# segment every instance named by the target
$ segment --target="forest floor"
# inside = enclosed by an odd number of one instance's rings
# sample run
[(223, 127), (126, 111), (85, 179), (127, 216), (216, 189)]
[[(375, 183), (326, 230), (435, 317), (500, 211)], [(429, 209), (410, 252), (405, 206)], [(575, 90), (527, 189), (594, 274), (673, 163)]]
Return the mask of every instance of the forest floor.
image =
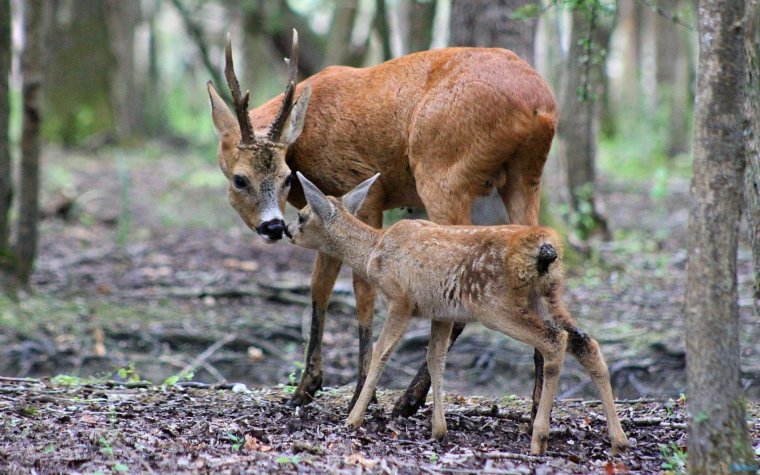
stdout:
[[(408, 421), (388, 418), (393, 391), (382, 392), (363, 429), (346, 432), (341, 424), (353, 382), (358, 351), (350, 273), (343, 269), (331, 302), (324, 342), (325, 388), (314, 404), (297, 410), (283, 403), (299, 374), (310, 314), (309, 276), (314, 254), (285, 243), (267, 246), (242, 224), (226, 201), (226, 181), (210, 157), (155, 145), (139, 150), (106, 149), (87, 153), (49, 149), (43, 158), (44, 190), (39, 261), (33, 279), (35, 293), (16, 302), (0, 299), (0, 404), (0, 472), (232, 472), (237, 470), (309, 472), (342, 471), (461, 473), (513, 473), (656, 472), (683, 459), (685, 410), (684, 298), (689, 181), (674, 176), (659, 182), (604, 177), (601, 190), (615, 239), (592, 244), (589, 256), (571, 261), (565, 300), (580, 324), (600, 341), (610, 368), (624, 428), (635, 442), (630, 453), (612, 460), (595, 393), (579, 366), (568, 358), (563, 372), (547, 457), (530, 457), (525, 425), (532, 382), (532, 349), (470, 324), (448, 357), (446, 384), (449, 437), (442, 443), (429, 443), (429, 407)], [(751, 261), (743, 234), (739, 255), (739, 303), (742, 325), (742, 381), (750, 400), (760, 400), (760, 328), (751, 295)], [(429, 324), (414, 321), (379, 384), (390, 390), (404, 388), (424, 359)], [(754, 445), (760, 446), (757, 403), (750, 404)], [(382, 302), (377, 302), (376, 332), (384, 319)]]

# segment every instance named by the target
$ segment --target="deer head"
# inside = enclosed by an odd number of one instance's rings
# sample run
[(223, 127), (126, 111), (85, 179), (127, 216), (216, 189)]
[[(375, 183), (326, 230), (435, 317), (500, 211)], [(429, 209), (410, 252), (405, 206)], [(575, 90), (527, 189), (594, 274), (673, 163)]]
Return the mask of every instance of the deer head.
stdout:
[(310, 85), (305, 88), (298, 100), (294, 103), (297, 75), (298, 36), (294, 28), (290, 59), (285, 60), (288, 65), (288, 81), (281, 106), (273, 121), (266, 130), (254, 131), (248, 113), (249, 90), (243, 96), (233, 66), (230, 37), (228, 33), (225, 54), (225, 76), (232, 96), (235, 113), (234, 115), (209, 80), (207, 87), (211, 103), (212, 117), (219, 141), (217, 156), (220, 167), (229, 181), (228, 192), (230, 203), (249, 227), (263, 237), (266, 242), (273, 242), (280, 239), (286, 230), (283, 213), (292, 179), (292, 173), (286, 162), (287, 149), (301, 134), (311, 92)]
[(361, 207), (372, 185), (380, 175), (379, 173), (361, 183), (347, 193), (339, 200), (333, 197), (328, 197), (298, 171), (297, 176), (303, 188), (305, 197), (308, 204), (299, 211), (297, 220), (288, 224), (287, 232), (293, 243), (303, 247), (320, 250), (327, 243), (331, 241), (331, 227), (342, 222), (346, 219), (345, 213), (355, 216)]

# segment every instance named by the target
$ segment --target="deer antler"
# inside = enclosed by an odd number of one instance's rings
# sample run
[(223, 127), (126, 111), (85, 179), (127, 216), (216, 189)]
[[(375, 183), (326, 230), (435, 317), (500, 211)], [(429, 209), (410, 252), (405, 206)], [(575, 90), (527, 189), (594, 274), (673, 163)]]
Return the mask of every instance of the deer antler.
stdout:
[(228, 32), (225, 50), (225, 75), (233, 100), (241, 134), (241, 140), (239, 145), (247, 145), (255, 143), (255, 137), (248, 113), (248, 104), (250, 94), (248, 90), (241, 99), (241, 92), (239, 83), (234, 70), (231, 47), (231, 37)]
[(298, 71), (298, 32), (293, 28), (293, 34), (290, 58), (284, 58), (288, 66), (288, 81), (284, 95), (282, 104), (268, 132), (268, 138), (274, 142), (279, 141), (284, 125), (290, 114), (292, 108)]

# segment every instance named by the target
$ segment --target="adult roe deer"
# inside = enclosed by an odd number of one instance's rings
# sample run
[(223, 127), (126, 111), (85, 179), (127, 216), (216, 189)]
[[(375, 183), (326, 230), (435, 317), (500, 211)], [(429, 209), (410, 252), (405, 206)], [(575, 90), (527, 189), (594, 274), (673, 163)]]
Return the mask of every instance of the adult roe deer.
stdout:
[[(299, 209), (305, 204), (302, 188), (291, 177), (296, 170), (308, 175), (325, 192), (339, 196), (378, 171), (383, 174), (368, 196), (357, 217), (377, 229), (382, 225), (382, 210), (398, 207), (423, 207), (432, 221), (442, 224), (469, 224), (472, 201), (497, 189), (514, 224), (537, 225), (542, 171), (556, 127), (557, 109), (551, 90), (535, 70), (510, 51), (496, 48), (447, 48), (411, 54), (370, 68), (329, 67), (297, 84), (297, 35), (294, 31), (286, 92), (248, 112), (248, 94), (242, 95), (234, 70), (229, 36), (227, 41), (225, 75), (233, 96), (235, 115), (208, 82), (214, 124), (219, 138), (218, 155), (219, 165), (229, 181), (228, 193), (231, 204), (248, 226), (269, 242), (279, 240), (286, 231), (282, 214), (286, 200)], [(322, 384), (321, 345), (327, 304), (342, 262), (320, 251), (317, 256), (311, 282), (312, 320), (305, 366), (292, 401), (298, 405), (309, 401)], [(361, 391), (370, 359), (375, 288), (354, 273), (359, 333), (359, 374), (352, 405)], [(397, 403), (393, 413), (410, 414), (423, 404), (431, 383), (425, 364)], [(543, 376), (541, 354), (535, 351), (536, 379), (533, 395), (533, 418), (539, 402)], [(456, 323), (452, 335), (452, 343), (464, 327)]]
[(427, 356), (433, 391), (432, 436), (439, 440), (447, 433), (441, 389), (448, 341), (454, 322), (477, 322), (534, 347), (544, 358), (544, 378), (541, 399), (533, 426), (531, 449), (532, 454), (545, 454), (549, 432), (550, 416), (566, 349), (578, 359), (599, 390), (614, 455), (629, 446), (615, 410), (608, 370), (596, 341), (580, 329), (561, 301), (563, 274), (561, 263), (561, 239), (552, 229), (534, 226), (442, 226), (426, 221), (403, 220), (384, 230), (374, 229), (354, 217), (378, 175), (366, 180), (339, 200), (327, 197), (299, 172), (298, 177), (304, 189), (307, 205), (287, 228), (293, 243), (325, 253), (346, 263), (365, 280), (377, 286), (388, 301), (388, 316), (376, 343), (364, 387), (345, 424), (359, 427), (385, 364), (413, 316), (431, 319), (431, 333)]

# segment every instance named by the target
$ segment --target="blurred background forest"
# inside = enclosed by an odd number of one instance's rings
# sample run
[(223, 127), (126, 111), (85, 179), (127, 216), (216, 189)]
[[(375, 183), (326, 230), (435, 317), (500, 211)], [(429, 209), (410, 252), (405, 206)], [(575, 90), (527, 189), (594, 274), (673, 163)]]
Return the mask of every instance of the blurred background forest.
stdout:
[[(226, 94), (222, 71), (225, 34), (230, 31), (241, 87), (251, 90), (253, 107), (280, 93), (284, 88), (292, 27), (300, 34), (300, 71), (303, 78), (331, 64), (366, 66), (416, 51), (452, 45), (503, 47), (516, 51), (548, 80), (560, 106), (559, 128), (546, 172), (543, 222), (563, 229), (574, 250), (568, 294), (572, 309), (609, 350), (616, 387), (624, 395), (676, 395), (684, 390), (683, 316), (693, 103), (697, 49), (695, 2), (683, 0), (605, 0), (532, 3), (524, 0), (263, 0), (233, 1), (153, 0), (132, 1), (58, 0), (46, 2), (40, 23), (45, 38), (35, 57), (40, 64), (41, 192), (38, 258), (29, 278), (34, 296), (17, 303), (0, 299), (4, 360), (0, 373), (19, 376), (61, 374), (88, 377), (123, 368), (155, 382), (174, 374), (206, 381), (240, 380), (258, 385), (292, 380), (300, 362), (309, 311), (308, 280), (313, 254), (285, 244), (264, 247), (227, 204), (226, 180), (215, 162), (216, 143), (205, 84), (209, 79)], [(476, 383), (484, 392), (527, 391), (531, 352), (515, 343), (470, 328), (452, 365), (462, 387)], [(337, 288), (326, 335), (326, 385), (349, 383), (355, 373), (356, 342), (350, 284), (345, 269)], [(13, 0), (4, 20), (12, 29), (12, 44), (2, 52), (9, 59), (10, 155), (18, 164), (22, 142), (22, 52), (28, 39), (22, 24), (24, 1)], [(753, 264), (744, 229), (739, 254), (739, 304), (743, 325), (743, 378), (755, 398), (760, 370), (759, 330), (753, 322)], [(427, 331), (423, 325), (406, 337), (395, 370), (408, 375), (424, 357)], [(563, 378), (565, 398), (589, 390), (580, 378)], [(503, 221), (504, 211), (485, 202), (477, 221)]]

